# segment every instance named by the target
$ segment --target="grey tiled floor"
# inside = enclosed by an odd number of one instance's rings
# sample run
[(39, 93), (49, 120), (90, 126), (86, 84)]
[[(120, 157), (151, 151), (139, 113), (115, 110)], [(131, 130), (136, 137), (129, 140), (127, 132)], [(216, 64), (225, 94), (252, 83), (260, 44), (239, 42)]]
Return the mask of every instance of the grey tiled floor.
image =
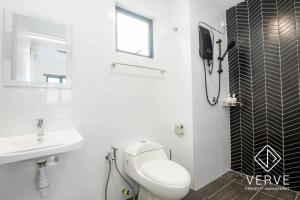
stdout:
[(198, 191), (189, 193), (183, 200), (300, 200), (300, 195), (296, 192), (288, 190), (283, 190), (278, 191), (272, 190), (267, 189), (275, 186), (258, 186), (254, 183), (249, 187), (255, 187), (259, 189), (258, 191), (252, 190), (248, 190), (245, 188), (249, 186), (248, 182), (245, 176), (234, 171), (230, 171), (214, 181), (205, 186)]

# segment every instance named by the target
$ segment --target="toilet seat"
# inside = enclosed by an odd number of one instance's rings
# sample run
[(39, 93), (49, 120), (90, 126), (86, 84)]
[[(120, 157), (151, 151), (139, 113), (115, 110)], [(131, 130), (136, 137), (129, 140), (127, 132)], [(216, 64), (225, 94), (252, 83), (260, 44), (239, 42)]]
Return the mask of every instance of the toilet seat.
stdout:
[(190, 176), (186, 169), (184, 168), (180, 165), (175, 162), (171, 161), (167, 159), (156, 159), (151, 161), (150, 161), (142, 165), (140, 169), (141, 174), (156, 184), (171, 188), (174, 187), (174, 188), (179, 187), (185, 187), (190, 185)]

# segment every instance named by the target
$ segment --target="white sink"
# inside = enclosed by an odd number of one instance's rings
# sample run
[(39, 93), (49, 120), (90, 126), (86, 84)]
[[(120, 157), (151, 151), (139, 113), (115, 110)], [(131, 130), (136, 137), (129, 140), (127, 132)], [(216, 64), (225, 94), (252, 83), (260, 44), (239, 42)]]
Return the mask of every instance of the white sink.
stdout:
[(4, 164), (16, 162), (26, 160), (40, 158), (72, 151), (79, 149), (83, 146), (83, 138), (80, 133), (76, 130), (69, 130), (65, 131), (61, 131), (45, 133), (44, 142), (38, 142), (37, 138), (37, 134), (32, 135), (28, 135), (8, 137), (0, 138), (0, 164)]

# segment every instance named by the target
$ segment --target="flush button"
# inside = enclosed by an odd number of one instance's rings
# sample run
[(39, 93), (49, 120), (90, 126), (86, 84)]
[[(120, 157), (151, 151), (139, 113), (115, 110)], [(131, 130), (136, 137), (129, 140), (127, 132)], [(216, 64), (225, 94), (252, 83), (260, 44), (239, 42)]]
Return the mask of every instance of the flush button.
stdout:
[(140, 143), (147, 143), (145, 142), (147, 141), (144, 140), (140, 141)]

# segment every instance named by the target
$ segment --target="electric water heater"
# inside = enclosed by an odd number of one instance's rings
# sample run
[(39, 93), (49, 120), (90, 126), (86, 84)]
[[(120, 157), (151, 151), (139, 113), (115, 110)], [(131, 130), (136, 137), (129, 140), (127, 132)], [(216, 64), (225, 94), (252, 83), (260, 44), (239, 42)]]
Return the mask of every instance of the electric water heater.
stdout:
[(201, 58), (207, 60), (212, 60), (213, 54), (212, 40), (211, 38), (210, 31), (207, 29), (201, 26), (199, 26), (199, 53)]

